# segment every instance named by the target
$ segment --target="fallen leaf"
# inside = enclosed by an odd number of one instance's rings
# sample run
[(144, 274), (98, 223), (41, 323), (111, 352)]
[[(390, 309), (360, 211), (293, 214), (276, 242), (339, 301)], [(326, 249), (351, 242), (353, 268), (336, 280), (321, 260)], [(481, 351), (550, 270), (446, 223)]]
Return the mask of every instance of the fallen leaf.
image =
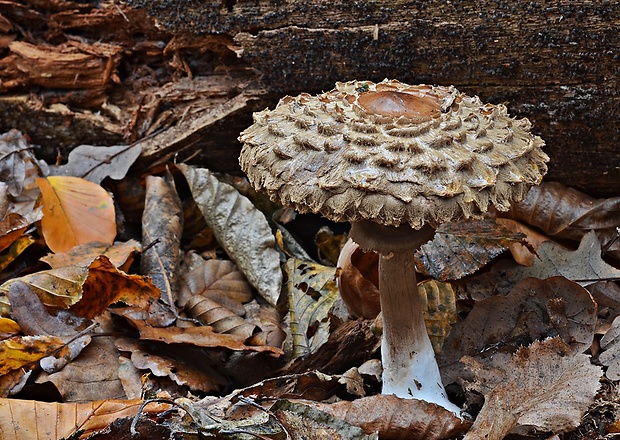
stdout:
[[(106, 427), (118, 418), (134, 416), (142, 404), (143, 400), (99, 400), (83, 403), (51, 403), (28, 400), (10, 399), (0, 399), (0, 437), (4, 440), (55, 440), (67, 437), (76, 431), (82, 430), (83, 432), (80, 438), (85, 438), (89, 435)], [(170, 404), (152, 403), (144, 408), (146, 414), (156, 414), (170, 409)]]
[(497, 356), (499, 352), (512, 352), (521, 345), (528, 344), (537, 339), (558, 335), (576, 351), (581, 352), (589, 348), (592, 342), (597, 319), (596, 306), (589, 292), (577, 284), (562, 277), (555, 277), (544, 280), (530, 278), (521, 282), (506, 296), (486, 298), (477, 302), (464, 320), (457, 323), (450, 332), (437, 358), (445, 385), (469, 378), (468, 373), (459, 361), (464, 356), (480, 359)]
[(284, 269), (287, 276), (285, 291), (288, 298), (291, 336), (293, 347), (292, 356), (295, 358), (316, 352), (320, 346), (326, 342), (329, 336), (329, 311), (338, 297), (338, 291), (335, 280), (338, 269), (292, 258), (286, 262)]
[(142, 341), (126, 338), (122, 338), (115, 341), (115, 347), (121, 351), (131, 353), (131, 361), (135, 367), (141, 370), (148, 370), (154, 375), (158, 377), (168, 377), (178, 385), (185, 386), (196, 392), (211, 393), (220, 391), (223, 387), (227, 385), (227, 380), (222, 376), (204, 364), (194, 363), (159, 354), (154, 353), (148, 349), (149, 344)]
[(24, 233), (31, 223), (18, 213), (10, 213), (0, 220), (0, 252), (6, 249)]
[(601, 256), (601, 246), (595, 232), (591, 231), (584, 236), (577, 250), (572, 251), (554, 242), (544, 242), (537, 251), (539, 257), (531, 267), (517, 267), (507, 272), (507, 277), (518, 280), (529, 277), (533, 277), (542, 279), (560, 275), (576, 282), (583, 286), (587, 286), (601, 280), (620, 278), (620, 271), (604, 261)]
[(18, 323), (12, 319), (0, 317), (0, 340), (9, 338), (17, 335), (21, 333), (21, 329)]
[[(4, 271), (9, 265), (31, 245), (36, 241), (32, 236), (28, 235), (22, 235), (12, 243), (7, 251), (0, 255), (0, 272)], [(0, 316), (2, 313), (2, 304), (0, 304)], [(0, 303), (2, 302), (0, 298)]]
[(207, 169), (199, 169), (181, 164), (177, 165), (188, 181), (193, 197), (208, 223), (213, 229), (217, 240), (227, 253), (237, 264), (249, 281), (266, 301), (275, 306), (279, 297), (282, 280), (279, 255), (275, 247), (275, 240), (265, 216), (253, 206), (247, 198), (241, 195), (230, 185), (220, 182)]
[(422, 300), (424, 315), (425, 325), (435, 353), (439, 353), (442, 349), (444, 342), (457, 320), (456, 294), (450, 283), (443, 283), (432, 279), (426, 280), (418, 284), (418, 292)]
[(375, 432), (368, 433), (349, 422), (333, 415), (326, 411), (323, 411), (305, 403), (284, 401), (278, 401), (271, 409), (276, 415), (281, 423), (286, 427), (286, 431), (297, 438), (327, 438), (337, 440), (378, 440), (380, 436)]
[(36, 163), (36, 160), (32, 152), (33, 146), (29, 144), (25, 136), (20, 132), (16, 130), (12, 130), (0, 135), (0, 181), (7, 184), (11, 196), (16, 197), (21, 194), (26, 176), (27, 162)]
[(196, 295), (191, 298), (186, 305), (185, 310), (189, 315), (201, 323), (206, 326), (211, 326), (213, 330), (218, 333), (235, 335), (240, 337), (244, 341), (253, 335), (256, 329), (256, 326), (245, 321), (244, 319), (225, 307), (214, 301), (206, 297), (200, 295)]
[(31, 365), (43, 358), (50, 355), (55, 354), (59, 356), (69, 356), (69, 350), (65, 343), (61, 338), (54, 336), (16, 336), (0, 341), (0, 375)]
[[(592, 230), (596, 231), (599, 242), (605, 246), (617, 237), (617, 228), (620, 224), (620, 197), (605, 199), (594, 199), (572, 188), (568, 188), (557, 182), (543, 182), (538, 186), (531, 187), (524, 200), (517, 204), (513, 204), (507, 215), (541, 229), (545, 233), (554, 237), (579, 241)], [(611, 246), (610, 251), (618, 257), (620, 249), (620, 240), (616, 240)]]
[(549, 237), (538, 232), (524, 224), (514, 220), (506, 218), (495, 218), (496, 223), (514, 231), (524, 234), (528, 245), (525, 245), (519, 242), (512, 243), (509, 248), (514, 260), (521, 265), (529, 267), (533, 265), (537, 256), (536, 252), (544, 242), (549, 241)]
[(319, 229), (315, 236), (314, 241), (319, 253), (319, 257), (326, 260), (328, 262), (334, 265), (337, 263), (341, 250), (347, 241), (348, 239), (346, 234), (340, 234), (336, 235), (329, 228), (324, 226)]
[(260, 304), (255, 300), (243, 305), (246, 311), (246, 321), (255, 325), (261, 330), (246, 340), (246, 344), (251, 345), (268, 345), (273, 347), (282, 348), (286, 335), (280, 324), (281, 318), (277, 309), (263, 302)]
[(146, 179), (146, 196), (145, 205), (142, 217), (142, 245), (145, 250), (141, 256), (140, 273), (149, 277), (161, 292), (160, 299), (176, 313), (175, 302), (177, 298), (179, 289), (177, 276), (180, 263), (180, 240), (182, 235), (183, 225), (182, 206), (171, 176), (166, 179), (149, 175)]
[(506, 250), (514, 243), (524, 244), (525, 235), (497, 224), (494, 220), (487, 219), (483, 220), (442, 225), (437, 231), (433, 240), (423, 245), (415, 253), (415, 259), (416, 269), (420, 272), (441, 281), (456, 280), (473, 273), (483, 267), (494, 258)]
[(246, 314), (243, 304), (252, 300), (254, 296), (252, 288), (243, 274), (232, 261), (212, 259), (208, 260), (199, 259), (192, 268), (181, 275), (180, 284), (180, 289), (178, 305), (182, 308), (193, 296), (200, 295), (215, 301), (240, 316)]
[(71, 248), (68, 252), (51, 254), (44, 256), (40, 260), (48, 264), (52, 269), (69, 266), (79, 266), (88, 267), (98, 256), (106, 256), (115, 267), (120, 268), (124, 267), (133, 261), (131, 254), (140, 252), (141, 248), (140, 243), (135, 240), (129, 240), (126, 242), (116, 242), (112, 245), (94, 242), (91, 242)]
[(117, 180), (123, 179), (131, 166), (139, 156), (141, 152), (141, 147), (139, 143), (130, 145), (106, 146), (79, 145), (71, 150), (68, 157), (68, 163), (52, 169), (52, 175), (72, 176), (81, 177), (94, 183), (99, 184), (107, 177)]
[(506, 363), (505, 359), (488, 358), (484, 363), (467, 356), (462, 360), (473, 372), (476, 380), (469, 386), (485, 395), (485, 402), (471, 429), (465, 436), (465, 440), (483, 439), (494, 440), (501, 440), (516, 426), (533, 426), (539, 429), (559, 434), (575, 428), (581, 423), (582, 416), (593, 402), (600, 385), (599, 380), (602, 374), (601, 368), (591, 364), (589, 356), (575, 352), (559, 338), (550, 338), (543, 341), (535, 341), (531, 346), (520, 348)]
[(437, 440), (456, 437), (466, 431), (471, 424), (460, 419), (451, 412), (437, 405), (415, 399), (402, 399), (392, 395), (378, 395), (347, 401), (342, 401), (334, 403), (304, 402), (309, 406), (327, 413), (352, 425), (361, 427), (366, 432), (378, 432), (381, 439), (394, 440), (398, 439), (421, 440)]
[(118, 376), (119, 364), (119, 353), (114, 346), (113, 339), (105, 334), (115, 331), (115, 327), (110, 324), (108, 315), (94, 319), (101, 326), (93, 331), (94, 336), (88, 345), (82, 349), (80, 355), (60, 370), (51, 373), (41, 372), (34, 382), (40, 384), (50, 382), (54, 384), (64, 402), (93, 401), (104, 399), (121, 399), (126, 397), (120, 380)]
[(236, 351), (246, 351), (267, 352), (275, 356), (281, 355), (282, 351), (274, 347), (264, 346), (248, 346), (243, 343), (243, 339), (234, 335), (215, 333), (211, 327), (205, 326), (183, 328), (177, 327), (153, 327), (148, 324), (146, 312), (142, 309), (130, 308), (114, 308), (113, 313), (124, 317), (130, 321), (138, 330), (140, 334), (140, 339), (147, 340), (157, 341), (169, 344), (187, 344), (200, 347), (225, 348)]
[(46, 177), (35, 180), (41, 191), (43, 211), (43, 218), (41, 222), (42, 233), (50, 249), (55, 252), (65, 252), (77, 245), (93, 241), (111, 244), (116, 236), (116, 226), (114, 206), (112, 199), (102, 187), (86, 180), (75, 177), (59, 176)]

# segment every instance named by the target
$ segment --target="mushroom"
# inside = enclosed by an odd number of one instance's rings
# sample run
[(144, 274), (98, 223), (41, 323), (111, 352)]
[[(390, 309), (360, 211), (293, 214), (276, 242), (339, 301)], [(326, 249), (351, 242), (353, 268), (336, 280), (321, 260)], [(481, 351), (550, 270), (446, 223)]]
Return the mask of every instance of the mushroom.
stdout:
[(318, 213), (332, 220), (352, 222), (350, 236), (362, 249), (379, 252), (379, 285), (383, 324), (382, 348), (383, 376), (383, 393), (405, 398), (417, 398), (440, 405), (458, 415), (460, 409), (448, 400), (424, 323), (421, 301), (418, 294), (413, 252), (431, 238), (438, 224), (470, 218), (480, 218), (491, 208), (506, 212), (512, 203), (521, 200), (531, 186), (539, 183), (546, 172), (548, 157), (542, 150), (545, 142), (530, 133), (531, 125), (527, 119), (510, 118), (504, 105), (483, 104), (478, 97), (469, 97), (453, 87), (405, 84), (395, 80), (385, 80), (377, 84), (367, 81), (338, 82), (333, 90), (314, 96), (305, 93), (282, 98), (276, 108), (254, 113), (254, 123), (239, 136), (243, 146), (239, 162), (254, 188), (267, 193), (272, 200), (300, 211)]

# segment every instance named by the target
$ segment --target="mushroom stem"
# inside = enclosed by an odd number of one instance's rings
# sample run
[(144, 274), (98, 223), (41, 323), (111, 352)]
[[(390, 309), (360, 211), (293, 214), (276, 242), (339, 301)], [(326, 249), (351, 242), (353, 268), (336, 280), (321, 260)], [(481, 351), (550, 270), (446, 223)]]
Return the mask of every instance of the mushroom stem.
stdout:
[(425, 327), (422, 302), (417, 289), (416, 276), (412, 251), (380, 255), (379, 270), (379, 286), (383, 319), (382, 359), (383, 365), (383, 394), (393, 394), (399, 397), (420, 399), (437, 404), (459, 415), (460, 409), (448, 400), (441, 378), (433, 349)]

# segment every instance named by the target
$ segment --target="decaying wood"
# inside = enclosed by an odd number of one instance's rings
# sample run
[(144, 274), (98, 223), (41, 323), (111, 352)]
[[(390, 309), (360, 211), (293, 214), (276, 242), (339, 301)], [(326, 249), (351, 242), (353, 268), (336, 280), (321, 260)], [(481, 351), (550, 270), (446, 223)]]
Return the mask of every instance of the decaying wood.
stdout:
[[(561, 0), (552, 4), (543, 1), (499, 3), (489, 0), (407, 2), (400, 0), (365, 0), (353, 2), (248, 0), (203, 2), (194, 0), (129, 0), (131, 7), (110, 2), (95, 4), (56, 0), (1, 0), (0, 11), (0, 132), (16, 127), (29, 134), (48, 159), (54, 157), (58, 148), (64, 158), (71, 147), (81, 143), (104, 144), (136, 141), (160, 129), (176, 126), (184, 115), (200, 113), (202, 103), (180, 96), (192, 82), (230, 80), (220, 94), (225, 100), (246, 94), (249, 104), (219, 118), (195, 133), (187, 153), (203, 152), (199, 160), (213, 168), (228, 172), (238, 170), (236, 137), (251, 121), (251, 112), (275, 104), (281, 95), (329, 90), (337, 80), (395, 78), (408, 83), (454, 84), (462, 91), (494, 103), (507, 102), (511, 114), (532, 120), (535, 131), (547, 141), (547, 151), (551, 157), (549, 179), (575, 186), (595, 196), (616, 195), (620, 192), (620, 130), (616, 129), (620, 114), (618, 62), (620, 9), (610, 2)], [(180, 86), (175, 96), (153, 95), (158, 88), (171, 91)]]

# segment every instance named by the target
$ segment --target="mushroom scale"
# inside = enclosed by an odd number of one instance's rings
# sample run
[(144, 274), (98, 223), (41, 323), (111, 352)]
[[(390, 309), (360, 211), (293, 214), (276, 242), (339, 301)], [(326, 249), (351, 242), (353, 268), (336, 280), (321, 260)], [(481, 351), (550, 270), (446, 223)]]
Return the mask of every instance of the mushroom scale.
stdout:
[(408, 224), (416, 230), (427, 224), (433, 227), (445, 222), (481, 217), (492, 206), (501, 211), (523, 198), (530, 186), (538, 184), (547, 170), (548, 156), (542, 151), (543, 139), (530, 133), (531, 125), (527, 119), (516, 120), (510, 117), (504, 105), (483, 104), (478, 97), (470, 97), (451, 87), (406, 84), (395, 80), (385, 80), (377, 84), (367, 81), (338, 82), (333, 90), (316, 96), (305, 94), (282, 98), (274, 110), (266, 110), (254, 114), (254, 124), (239, 136), (243, 146), (239, 162), (255, 189), (265, 191), (273, 200), (302, 212), (315, 212), (335, 221), (355, 222), (370, 219), (387, 227)]

